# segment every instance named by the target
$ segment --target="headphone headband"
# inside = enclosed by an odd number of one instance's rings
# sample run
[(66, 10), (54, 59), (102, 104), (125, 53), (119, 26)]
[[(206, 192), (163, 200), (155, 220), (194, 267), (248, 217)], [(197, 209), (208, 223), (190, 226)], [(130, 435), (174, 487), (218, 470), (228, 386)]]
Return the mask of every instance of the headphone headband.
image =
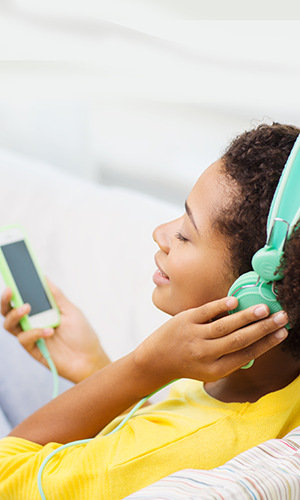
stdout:
[(267, 227), (267, 240), (265, 246), (256, 252), (252, 259), (253, 270), (266, 281), (274, 281), (282, 279), (283, 275), (279, 273), (275, 274), (276, 270), (280, 264), (281, 257), (282, 257), (286, 240), (290, 237), (294, 227), (300, 217), (300, 134), (295, 142), (282, 173), (273, 198), (268, 216)]

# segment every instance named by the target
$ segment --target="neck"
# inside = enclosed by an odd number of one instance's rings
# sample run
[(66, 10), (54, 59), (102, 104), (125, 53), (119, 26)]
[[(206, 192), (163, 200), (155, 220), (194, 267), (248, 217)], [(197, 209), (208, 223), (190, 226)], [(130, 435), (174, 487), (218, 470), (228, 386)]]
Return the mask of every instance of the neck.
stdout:
[(228, 376), (215, 382), (205, 383), (205, 389), (208, 394), (214, 398), (224, 402), (255, 402), (263, 396), (269, 393), (282, 389), (291, 383), (300, 373), (300, 360), (295, 361), (290, 354), (282, 352), (281, 346), (277, 346), (256, 360), (251, 368), (243, 370), (239, 369)]

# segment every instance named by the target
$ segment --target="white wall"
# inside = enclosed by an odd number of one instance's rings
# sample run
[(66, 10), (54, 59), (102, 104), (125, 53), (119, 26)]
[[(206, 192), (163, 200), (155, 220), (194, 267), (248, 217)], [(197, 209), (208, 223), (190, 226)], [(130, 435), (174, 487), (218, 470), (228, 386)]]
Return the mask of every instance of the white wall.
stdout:
[[(298, 56), (300, 21), (251, 21), (243, 19), (235, 21), (197, 20), (199, 2), (149, 2), (126, 1), (100, 2), (81, 2), (60, 1), (44, 2), (19, 0), (9, 1), (1, 0), (0, 6), (0, 146), (33, 156), (90, 178), (107, 183), (119, 183), (139, 188), (177, 202), (182, 203), (192, 185), (205, 167), (219, 156), (221, 148), (237, 133), (251, 126), (252, 120), (268, 119), (300, 125), (300, 61)], [(278, 12), (279, 4), (273, 3), (273, 20)], [(241, 12), (232, 0), (233, 13)], [(219, 2), (219, 16), (223, 12)], [(208, 8), (206, 17), (212, 17)], [(186, 20), (191, 14), (194, 20)]]

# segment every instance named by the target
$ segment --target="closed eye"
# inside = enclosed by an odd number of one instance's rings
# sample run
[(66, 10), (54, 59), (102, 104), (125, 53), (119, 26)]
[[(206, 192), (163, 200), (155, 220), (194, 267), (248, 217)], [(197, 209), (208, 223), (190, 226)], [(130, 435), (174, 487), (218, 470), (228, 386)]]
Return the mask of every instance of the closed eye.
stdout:
[(187, 242), (189, 240), (186, 238), (178, 231), (175, 235), (175, 237), (181, 241)]

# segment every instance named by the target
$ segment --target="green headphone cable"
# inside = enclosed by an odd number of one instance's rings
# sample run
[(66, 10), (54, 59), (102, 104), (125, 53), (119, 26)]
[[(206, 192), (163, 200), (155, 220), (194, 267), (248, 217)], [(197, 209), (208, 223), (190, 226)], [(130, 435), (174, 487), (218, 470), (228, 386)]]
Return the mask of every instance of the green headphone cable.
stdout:
[[(52, 458), (55, 455), (59, 452), (69, 447), (86, 444), (96, 438), (88, 438), (90, 439), (79, 440), (65, 444), (61, 446), (52, 452), (45, 458), (40, 467), (38, 473), (38, 487), (40, 495), (43, 500), (47, 500), (43, 489), (42, 482), (42, 477), (43, 471), (46, 465)], [(110, 435), (115, 433), (122, 428), (140, 407), (151, 397), (161, 390), (177, 380), (177, 379), (166, 384), (162, 387), (158, 389), (151, 394), (145, 397), (137, 403), (134, 407), (124, 418), (116, 428), (112, 430), (109, 434), (100, 437), (106, 437)]]
[(56, 398), (58, 394), (59, 384), (59, 382), (57, 370), (55, 365), (52, 359), (46, 344), (45, 340), (42, 338), (38, 340), (37, 340), (36, 344), (44, 358), (45, 358), (47, 362), (53, 378), (53, 388), (52, 399)]

